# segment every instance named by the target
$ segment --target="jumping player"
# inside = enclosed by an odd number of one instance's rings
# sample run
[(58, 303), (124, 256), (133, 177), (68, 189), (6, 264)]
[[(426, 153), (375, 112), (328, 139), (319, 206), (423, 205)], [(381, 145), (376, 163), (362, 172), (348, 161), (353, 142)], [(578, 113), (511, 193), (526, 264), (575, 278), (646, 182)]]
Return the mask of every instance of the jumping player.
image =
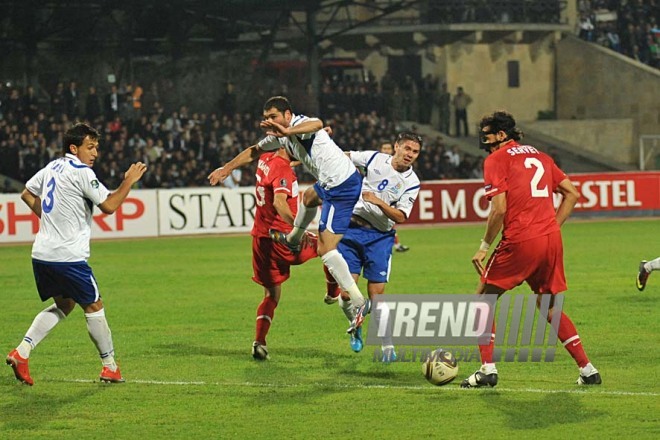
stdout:
[(222, 167), (215, 170), (208, 176), (211, 186), (221, 183), (234, 169), (251, 163), (265, 151), (272, 151), (284, 147), (291, 158), (301, 161), (312, 174), (318, 179), (316, 184), (305, 191), (302, 202), (295, 219), (293, 229), (288, 233), (274, 229), (270, 232), (273, 239), (287, 246), (297, 252), (306, 229), (318, 212), (318, 206), (323, 206), (319, 226), (318, 254), (341, 288), (349, 294), (353, 303), (360, 309), (354, 324), (356, 328), (362, 325), (363, 319), (369, 309), (369, 302), (365, 299), (351, 275), (345, 260), (337, 250), (337, 245), (348, 228), (352, 211), (360, 195), (361, 177), (351, 161), (323, 129), (323, 122), (318, 119), (294, 114), (287, 98), (276, 95), (265, 102), (263, 109), (264, 120), (260, 124), (266, 131), (267, 136), (258, 143), (246, 149)]

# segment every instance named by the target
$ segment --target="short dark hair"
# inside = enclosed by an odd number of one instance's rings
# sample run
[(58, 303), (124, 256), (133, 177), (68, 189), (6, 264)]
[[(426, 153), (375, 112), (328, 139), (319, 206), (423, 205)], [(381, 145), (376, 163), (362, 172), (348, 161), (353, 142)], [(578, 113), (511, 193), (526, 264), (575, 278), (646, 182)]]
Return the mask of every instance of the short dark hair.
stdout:
[(70, 153), (69, 148), (72, 144), (80, 148), (86, 136), (93, 140), (98, 141), (100, 137), (99, 133), (96, 129), (85, 123), (77, 123), (66, 131), (63, 138), (63, 153), (65, 154)]
[(495, 133), (502, 131), (506, 133), (509, 139), (512, 139), (518, 141), (523, 138), (523, 133), (520, 129), (516, 127), (516, 122), (513, 115), (503, 110), (499, 110), (482, 118), (479, 124), (480, 130), (486, 127), (490, 127), (490, 132)]
[(411, 131), (403, 131), (398, 134), (396, 138), (395, 143), (399, 144), (401, 141), (405, 140), (409, 140), (417, 143), (420, 145), (420, 149), (423, 148), (423, 140), (421, 136)]
[(289, 101), (286, 97), (282, 96), (273, 96), (266, 101), (263, 107), (263, 112), (274, 108), (283, 113), (288, 110), (288, 111), (293, 112)]

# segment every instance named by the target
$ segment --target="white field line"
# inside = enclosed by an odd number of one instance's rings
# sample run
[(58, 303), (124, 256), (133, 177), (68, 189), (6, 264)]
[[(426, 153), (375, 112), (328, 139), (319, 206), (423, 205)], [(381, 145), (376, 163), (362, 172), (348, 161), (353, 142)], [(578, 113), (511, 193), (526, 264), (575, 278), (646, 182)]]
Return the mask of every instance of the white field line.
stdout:
[[(128, 380), (127, 384), (178, 386), (210, 386), (230, 388), (235, 387), (274, 388), (314, 388), (349, 389), (370, 389), (431, 391), (439, 389), (431, 385), (423, 386), (400, 385), (338, 384), (308, 383), (288, 384), (249, 382), (216, 382), (194, 381), (169, 381), (147, 380)], [(566, 393), (571, 394), (625, 396), (640, 396), (659, 397), (660, 393), (650, 392), (609, 391), (599, 390), (595, 387), (591, 387), (569, 390), (550, 390), (530, 388), (521, 388), (517, 389), (496, 387), (490, 392), (521, 393), (554, 394)], [(82, 383), (98, 382), (87, 379), (49, 379), (55, 382)], [(461, 389), (457, 386), (442, 387), (442, 392), (457, 391), (466, 393), (475, 392)], [(125, 386), (126, 384), (120, 384), (119, 386)]]

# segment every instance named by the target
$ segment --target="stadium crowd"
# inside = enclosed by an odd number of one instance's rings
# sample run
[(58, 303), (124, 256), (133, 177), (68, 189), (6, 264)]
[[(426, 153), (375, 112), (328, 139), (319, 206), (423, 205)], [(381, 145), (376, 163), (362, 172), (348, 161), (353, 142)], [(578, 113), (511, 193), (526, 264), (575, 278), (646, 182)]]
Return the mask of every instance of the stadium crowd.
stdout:
[[(256, 103), (250, 111), (238, 111), (234, 92), (230, 85), (220, 99), (217, 112), (204, 113), (191, 111), (185, 104), (167, 112), (159, 99), (159, 86), (153, 85), (146, 93), (138, 84), (126, 85), (120, 89), (112, 84), (104, 97), (92, 86), (84, 93), (79, 92), (77, 83), (72, 81), (67, 86), (59, 82), (51, 94), (49, 104), (37, 99), (33, 88), (28, 86), (22, 94), (18, 88), (0, 89), (0, 174), (25, 182), (49, 161), (62, 154), (62, 135), (71, 123), (78, 120), (88, 121), (102, 132), (101, 153), (104, 157), (95, 167), (96, 174), (110, 189), (119, 185), (124, 170), (133, 162), (142, 161), (148, 165), (148, 170), (139, 185), (144, 188), (166, 188), (208, 185), (206, 177), (211, 170), (235, 156), (242, 149), (257, 142), (264, 135), (259, 126), (262, 102)], [(423, 123), (429, 123), (432, 102), (425, 101), (420, 104), (417, 83), (410, 82), (399, 86), (386, 79), (383, 87), (372, 81), (370, 86), (337, 79), (324, 82), (319, 108), (324, 122), (333, 128), (335, 141), (345, 150), (378, 149), (382, 143), (391, 142), (400, 128), (397, 121), (413, 118)], [(418, 175), (425, 180), (480, 177), (483, 159), (463, 154), (456, 148), (445, 145), (443, 137), (428, 140), (417, 164)], [(244, 169), (226, 181), (225, 186), (246, 186), (254, 184), (254, 169)], [(313, 114), (314, 102), (302, 95), (293, 99), (294, 109), (299, 98), (299, 111)], [(313, 178), (302, 170), (298, 170), (300, 182), (309, 182)], [(0, 182), (0, 191), (10, 192), (9, 181)], [(280, 87), (271, 94), (287, 93)]]
[(581, 39), (599, 44), (655, 68), (660, 68), (660, 28), (658, 24), (660, 17), (660, 10), (656, 0), (578, 0), (578, 11), (580, 15), (577, 32)]

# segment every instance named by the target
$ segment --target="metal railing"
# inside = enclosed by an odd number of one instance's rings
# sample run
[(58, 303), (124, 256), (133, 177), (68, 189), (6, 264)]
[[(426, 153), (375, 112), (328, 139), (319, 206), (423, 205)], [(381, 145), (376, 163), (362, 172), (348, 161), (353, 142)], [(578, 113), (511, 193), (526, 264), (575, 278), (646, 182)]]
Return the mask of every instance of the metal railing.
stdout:
[(642, 135), (639, 139), (639, 168), (641, 171), (648, 170), (660, 170), (660, 135)]

